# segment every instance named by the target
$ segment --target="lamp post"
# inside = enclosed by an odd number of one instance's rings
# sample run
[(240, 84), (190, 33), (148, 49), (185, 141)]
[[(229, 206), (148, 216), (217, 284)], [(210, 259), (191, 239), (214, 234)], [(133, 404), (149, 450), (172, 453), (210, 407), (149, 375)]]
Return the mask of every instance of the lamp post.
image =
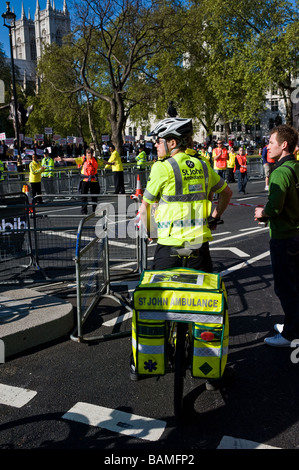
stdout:
[(16, 89), (15, 75), (14, 62), (13, 54), (12, 35), (12, 30), (15, 26), (16, 14), (10, 10), (10, 2), (6, 1), (6, 12), (2, 14), (4, 21), (4, 26), (9, 29), (10, 48), (11, 58), (12, 80), (13, 91), (14, 103), (15, 125), (15, 130), (16, 134), (17, 144), (18, 155), (20, 155), (19, 140), (19, 130), (18, 111), (18, 107)]

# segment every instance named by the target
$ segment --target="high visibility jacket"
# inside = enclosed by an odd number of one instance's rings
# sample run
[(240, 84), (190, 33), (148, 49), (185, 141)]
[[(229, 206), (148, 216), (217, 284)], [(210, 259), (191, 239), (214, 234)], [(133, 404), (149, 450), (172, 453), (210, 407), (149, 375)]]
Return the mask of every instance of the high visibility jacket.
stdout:
[(229, 155), (229, 157), (227, 163), (227, 168), (234, 168), (235, 166), (235, 162), (236, 154), (234, 152), (230, 152)]
[(235, 170), (240, 170), (241, 173), (245, 173), (247, 170), (247, 157), (243, 155), (237, 155), (236, 158), (237, 162), (236, 163)]
[(144, 164), (146, 164), (147, 161), (147, 157), (145, 151), (143, 151), (141, 152), (137, 155), (135, 159), (137, 162), (137, 166), (140, 167)]
[(277, 161), (275, 159), (271, 158), (270, 158), (269, 154), (269, 150), (267, 150), (267, 162), (270, 163), (274, 163)]
[(158, 228), (158, 243), (163, 245), (176, 246), (181, 246), (187, 243), (198, 246), (207, 241), (212, 239), (211, 232), (207, 223), (207, 219), (211, 211), (211, 202), (207, 199), (210, 192), (221, 192), (227, 185), (221, 177), (211, 169), (210, 165), (198, 158), (184, 153), (179, 153), (171, 157), (157, 162), (153, 164), (143, 199), (149, 204), (159, 202), (155, 217)]
[(295, 158), (298, 162), (299, 160), (299, 150), (296, 151), (295, 149), (294, 156), (295, 154)]
[(53, 158), (49, 157), (44, 157), (41, 164), (45, 167), (45, 171), (42, 173), (42, 177), (47, 177), (49, 178), (54, 176), (54, 162)]
[(3, 175), (4, 169), (4, 165), (1, 159), (0, 161), (0, 181), (3, 181), (4, 179), (4, 173)]
[(228, 153), (227, 149), (223, 148), (220, 149), (216, 148), (213, 150), (212, 157), (216, 156), (218, 158), (214, 159), (213, 157), (214, 161), (214, 170), (222, 170), (226, 169), (227, 165)]
[(97, 181), (98, 177), (97, 176), (98, 166), (103, 164), (98, 158), (92, 157), (89, 160), (87, 157), (83, 156), (84, 157), (79, 157), (75, 159), (76, 164), (81, 166), (81, 176), (83, 179), (83, 181)]
[(42, 166), (40, 162), (36, 161), (31, 161), (31, 163), (29, 165), (29, 181), (30, 183), (34, 183), (41, 182), (41, 180)]
[(207, 163), (209, 163), (209, 158), (208, 158), (201, 153), (197, 153), (196, 150), (188, 148), (185, 151), (185, 152), (187, 155), (196, 156), (201, 159)]
[(110, 163), (114, 162), (114, 165), (106, 165), (105, 168), (108, 169), (112, 169), (113, 172), (116, 171), (118, 172), (123, 171), (123, 167), (121, 159), (118, 152), (115, 150), (114, 150), (109, 158), (108, 162)]

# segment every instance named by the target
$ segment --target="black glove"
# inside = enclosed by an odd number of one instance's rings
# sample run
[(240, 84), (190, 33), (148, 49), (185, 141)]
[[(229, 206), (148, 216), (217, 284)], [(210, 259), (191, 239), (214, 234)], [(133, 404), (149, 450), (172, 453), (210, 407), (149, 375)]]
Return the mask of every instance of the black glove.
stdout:
[(212, 230), (216, 229), (216, 227), (219, 223), (223, 223), (223, 221), (221, 221), (220, 217), (217, 217), (215, 218), (211, 216), (209, 216), (208, 219), (208, 227)]

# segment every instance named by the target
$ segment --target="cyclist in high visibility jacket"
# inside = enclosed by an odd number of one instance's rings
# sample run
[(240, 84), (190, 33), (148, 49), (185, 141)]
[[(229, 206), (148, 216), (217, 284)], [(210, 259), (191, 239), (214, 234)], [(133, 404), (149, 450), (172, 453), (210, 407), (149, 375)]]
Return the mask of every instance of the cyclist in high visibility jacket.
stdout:
[[(66, 157), (68, 158), (60, 157), (58, 161), (63, 161), (75, 163), (77, 166), (81, 164), (81, 180), (79, 184), (79, 190), (83, 195), (88, 194), (89, 191), (92, 194), (100, 194), (100, 187), (97, 174), (99, 166), (108, 165), (112, 165), (115, 163), (110, 163), (107, 161), (100, 160), (99, 158), (93, 157), (93, 148), (86, 148), (86, 156), (76, 157), (78, 158)], [(81, 213), (85, 215), (87, 214), (87, 198), (85, 195), (81, 200), (82, 202)], [(91, 197), (92, 203), (92, 209), (94, 213), (97, 203), (97, 199), (96, 195)]]
[(241, 194), (245, 194), (245, 191), (248, 179), (247, 176), (247, 155), (244, 155), (244, 151), (242, 147), (240, 147), (237, 155), (236, 155), (234, 172), (238, 181), (238, 192)]
[(210, 272), (212, 271), (212, 263), (210, 255), (208, 241), (212, 239), (208, 219), (211, 214), (211, 203), (214, 192), (219, 193), (219, 201), (212, 214), (214, 221), (219, 218), (225, 210), (230, 200), (232, 192), (225, 181), (205, 162), (198, 157), (186, 154), (185, 150), (191, 146), (193, 128), (191, 119), (167, 118), (158, 124), (151, 134), (157, 138), (155, 145), (159, 159), (152, 167), (139, 212), (142, 220), (148, 231), (150, 238), (150, 209), (152, 204), (158, 203), (155, 218), (158, 229), (158, 235), (157, 246), (154, 258), (153, 269), (165, 269), (181, 266), (181, 258), (173, 252), (173, 248), (184, 247), (191, 248), (193, 255), (188, 260), (188, 267)]

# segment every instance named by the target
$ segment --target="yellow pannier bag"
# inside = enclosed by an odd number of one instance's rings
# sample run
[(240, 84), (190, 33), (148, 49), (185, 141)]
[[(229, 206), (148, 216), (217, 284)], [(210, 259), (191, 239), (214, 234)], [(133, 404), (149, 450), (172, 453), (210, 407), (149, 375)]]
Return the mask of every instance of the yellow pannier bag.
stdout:
[(219, 274), (212, 274), (187, 268), (176, 268), (167, 270), (153, 271), (145, 270), (142, 274), (133, 296), (132, 347), (137, 373), (141, 375), (157, 375), (166, 373), (167, 357), (167, 346), (169, 327), (169, 322), (180, 321), (192, 323), (188, 331), (192, 331), (190, 340), (191, 354), (191, 372), (194, 377), (220, 378), (224, 371), (227, 360), (229, 335), (229, 330), (226, 289), (224, 283)]

